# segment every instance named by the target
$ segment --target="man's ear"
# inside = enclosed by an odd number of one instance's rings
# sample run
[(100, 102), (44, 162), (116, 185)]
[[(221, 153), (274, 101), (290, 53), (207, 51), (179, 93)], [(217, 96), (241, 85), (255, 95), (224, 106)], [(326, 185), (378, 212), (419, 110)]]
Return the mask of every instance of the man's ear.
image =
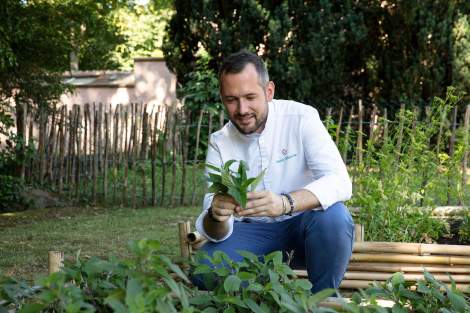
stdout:
[(268, 102), (272, 101), (272, 100), (274, 97), (275, 89), (275, 85), (273, 81), (269, 81), (265, 88), (266, 98)]

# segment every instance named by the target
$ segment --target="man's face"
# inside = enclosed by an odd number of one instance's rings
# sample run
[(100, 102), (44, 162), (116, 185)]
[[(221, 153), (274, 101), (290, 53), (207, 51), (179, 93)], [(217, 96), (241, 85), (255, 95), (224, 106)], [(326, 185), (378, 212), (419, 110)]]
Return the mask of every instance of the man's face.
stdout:
[(222, 101), (227, 111), (230, 120), (237, 128), (240, 132), (244, 134), (261, 133), (264, 128), (268, 114), (268, 103), (273, 99), (274, 91), (274, 83), (270, 81), (266, 86), (262, 87), (260, 84), (258, 74), (254, 65), (249, 63), (245, 67), (240, 73), (232, 74), (230, 73), (222, 75), (220, 92)]

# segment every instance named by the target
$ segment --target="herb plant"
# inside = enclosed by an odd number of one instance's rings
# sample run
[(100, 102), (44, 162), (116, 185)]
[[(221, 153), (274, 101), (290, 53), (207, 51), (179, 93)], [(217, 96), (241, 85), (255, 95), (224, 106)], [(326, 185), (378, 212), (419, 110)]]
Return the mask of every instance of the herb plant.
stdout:
[(266, 170), (263, 170), (258, 176), (249, 178), (247, 176), (248, 166), (245, 161), (242, 160), (238, 161), (239, 165), (236, 172), (230, 169), (231, 165), (237, 162), (236, 160), (229, 160), (220, 168), (212, 164), (206, 164), (207, 168), (211, 170), (208, 174), (208, 180), (211, 184), (208, 191), (217, 194), (229, 194), (235, 199), (242, 208), (246, 208), (247, 198), (247, 192), (254, 190), (264, 176)]

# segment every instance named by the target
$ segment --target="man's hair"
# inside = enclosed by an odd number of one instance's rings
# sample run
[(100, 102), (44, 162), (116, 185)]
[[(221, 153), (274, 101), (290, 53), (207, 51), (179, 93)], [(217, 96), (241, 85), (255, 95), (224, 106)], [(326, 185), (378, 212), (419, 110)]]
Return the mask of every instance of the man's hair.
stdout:
[(269, 75), (264, 63), (262, 59), (257, 55), (245, 49), (243, 49), (238, 52), (234, 53), (230, 55), (224, 60), (219, 69), (218, 77), (219, 81), (219, 85), (221, 85), (221, 79), (223, 75), (228, 74), (235, 74), (240, 73), (244, 69), (247, 64), (253, 64), (258, 74), (258, 78), (259, 84), (263, 87), (265, 87), (269, 81)]

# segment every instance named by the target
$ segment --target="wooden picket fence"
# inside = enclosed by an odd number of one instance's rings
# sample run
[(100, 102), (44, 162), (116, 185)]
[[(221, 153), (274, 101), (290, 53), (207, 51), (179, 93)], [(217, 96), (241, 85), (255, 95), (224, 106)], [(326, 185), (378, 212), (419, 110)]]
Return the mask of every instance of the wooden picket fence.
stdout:
[[(44, 185), (73, 202), (82, 203), (131, 206), (173, 206), (199, 203), (205, 191), (205, 184), (202, 174), (205, 151), (209, 134), (223, 125), (227, 121), (223, 111), (219, 112), (201, 110), (195, 114), (175, 105), (147, 108), (145, 104), (135, 103), (113, 107), (101, 104), (89, 103), (68, 108), (64, 106), (48, 114), (44, 113), (35, 117), (25, 116), (28, 128), (26, 141), (34, 154), (24, 169), (24, 176), (27, 183)], [(376, 106), (365, 108), (360, 100), (356, 105), (336, 111), (327, 108), (324, 120), (336, 125), (334, 139), (344, 160), (349, 164), (352, 159), (362, 163), (365, 140), (378, 141), (388, 136), (389, 122), (386, 108), (380, 112)], [(456, 131), (459, 126), (464, 128), (464, 141), (468, 142), (470, 110), (470, 104), (460, 113), (456, 107), (450, 117), (443, 115), (437, 145), (441, 145), (446, 131), (451, 131), (446, 150), (452, 158), (455, 149)], [(468, 148), (462, 162), (462, 181), (467, 181)]]

